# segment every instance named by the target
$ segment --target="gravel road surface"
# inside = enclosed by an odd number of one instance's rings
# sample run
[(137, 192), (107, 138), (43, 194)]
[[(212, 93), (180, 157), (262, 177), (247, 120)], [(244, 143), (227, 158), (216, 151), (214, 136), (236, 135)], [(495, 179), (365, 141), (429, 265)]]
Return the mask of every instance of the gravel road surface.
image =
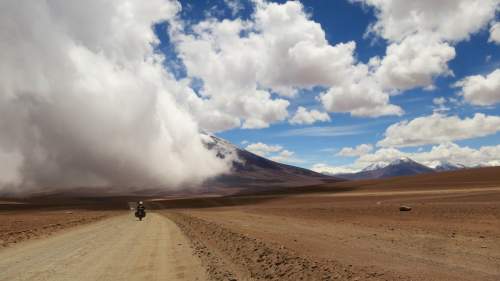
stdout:
[(131, 215), (118, 216), (63, 232), (44, 239), (27, 242), (0, 250), (0, 280), (206, 280), (205, 271), (197, 257), (193, 255), (189, 242), (174, 223), (162, 216), (153, 213), (149, 213), (144, 221), (138, 221)]

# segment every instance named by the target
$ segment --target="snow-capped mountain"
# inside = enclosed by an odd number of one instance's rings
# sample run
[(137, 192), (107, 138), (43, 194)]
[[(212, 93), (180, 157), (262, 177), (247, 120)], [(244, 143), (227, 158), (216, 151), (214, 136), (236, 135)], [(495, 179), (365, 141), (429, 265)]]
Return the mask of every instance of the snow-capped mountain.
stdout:
[(450, 162), (446, 161), (441, 161), (435, 165), (434, 170), (441, 172), (442, 171), (450, 171), (462, 169), (467, 168), (464, 165)]
[(417, 164), (419, 163), (415, 161), (410, 158), (406, 157), (401, 157), (401, 158), (394, 160), (392, 162), (391, 161), (389, 165), (398, 165), (412, 163), (417, 163)]
[(383, 162), (376, 162), (378, 163), (373, 163), (364, 168), (362, 171), (371, 171), (381, 169), (389, 165), (389, 163)]
[(344, 174), (334, 175), (338, 177), (351, 180), (358, 179), (373, 179), (393, 177), (400, 176), (413, 175), (425, 173), (429, 173), (434, 172), (434, 169), (430, 168), (415, 161), (409, 158), (405, 157), (403, 158), (397, 159), (387, 164), (383, 162), (373, 164), (367, 167), (360, 172), (356, 173), (348, 174)]
[(268, 190), (273, 188), (312, 185), (326, 182), (341, 181), (341, 179), (319, 173), (306, 169), (276, 162), (260, 156), (240, 148), (225, 140), (210, 134), (204, 132), (201, 134), (202, 140), (208, 149), (217, 151), (218, 157), (232, 161), (232, 171), (228, 174), (219, 176), (205, 183), (206, 187), (212, 190), (231, 189), (235, 190), (240, 189), (259, 191)]
[(413, 160), (409, 158), (405, 157), (405, 158), (398, 159), (393, 161), (387, 166), (382, 169), (384, 172), (384, 177), (400, 176), (407, 175), (411, 175), (425, 173), (433, 172), (434, 170)]

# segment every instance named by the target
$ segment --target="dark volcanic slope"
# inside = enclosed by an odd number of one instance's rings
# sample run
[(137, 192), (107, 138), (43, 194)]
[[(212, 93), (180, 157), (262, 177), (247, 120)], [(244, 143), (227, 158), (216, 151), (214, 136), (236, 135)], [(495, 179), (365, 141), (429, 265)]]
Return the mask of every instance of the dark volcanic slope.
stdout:
[(233, 162), (233, 167), (230, 174), (220, 176), (206, 183), (207, 187), (226, 188), (237, 188), (250, 189), (253, 191), (260, 191), (274, 188), (300, 186), (318, 184), (328, 182), (337, 182), (342, 180), (335, 177), (325, 175), (306, 169), (280, 163), (273, 161), (236, 147), (228, 142), (214, 136), (210, 136), (211, 142), (206, 145), (211, 149), (216, 149), (219, 153), (220, 157), (226, 157), (228, 151), (232, 151), (232, 153), (236, 153), (238, 159)]

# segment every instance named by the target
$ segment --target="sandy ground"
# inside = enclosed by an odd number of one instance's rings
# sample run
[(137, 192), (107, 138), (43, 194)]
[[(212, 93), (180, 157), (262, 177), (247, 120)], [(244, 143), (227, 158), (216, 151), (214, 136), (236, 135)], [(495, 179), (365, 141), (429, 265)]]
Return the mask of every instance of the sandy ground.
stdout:
[(44, 239), (29, 241), (10, 247), (0, 249), (0, 280), (206, 280), (205, 271), (200, 262), (192, 253), (189, 242), (174, 223), (164, 217), (150, 212), (144, 221), (139, 222), (130, 214), (113, 217), (56, 234)]
[(42, 238), (55, 233), (78, 226), (98, 221), (118, 214), (122, 214), (124, 211), (95, 211), (72, 209), (65, 209), (28, 210), (16, 211), (0, 211), (0, 248), (9, 246), (26, 240)]
[[(237, 206), (168, 211), (166, 215), (171, 217), (192, 240), (198, 255), (209, 270), (210, 277), (215, 280), (321, 280), (500, 280), (500, 188), (488, 187), (483, 189), (466, 190), (462, 188), (433, 191), (415, 190), (388, 192), (360, 192), (308, 194), (289, 196), (267, 197), (264, 201), (254, 197), (256, 203)], [(409, 212), (399, 212), (400, 204), (408, 204), (414, 208)]]

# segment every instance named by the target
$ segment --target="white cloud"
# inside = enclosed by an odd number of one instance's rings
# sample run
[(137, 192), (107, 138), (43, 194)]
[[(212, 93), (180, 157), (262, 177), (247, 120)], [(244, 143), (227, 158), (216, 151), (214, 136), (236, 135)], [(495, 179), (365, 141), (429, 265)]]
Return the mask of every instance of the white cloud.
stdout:
[(254, 143), (247, 145), (245, 149), (251, 152), (260, 156), (265, 157), (269, 156), (269, 154), (281, 151), (283, 150), (283, 147), (279, 145), (268, 145), (261, 142), (256, 142), (258, 143)]
[(326, 122), (331, 120), (328, 114), (328, 113), (317, 111), (319, 110), (312, 110), (308, 111), (305, 107), (299, 106), (295, 114), (289, 121), (289, 123), (294, 124), (312, 124), (316, 122)]
[(440, 106), (444, 105), (446, 103), (446, 99), (443, 97), (437, 97), (439, 98), (434, 98), (433, 100), (433, 104)]
[(493, 42), (496, 44), (500, 44), (500, 22), (496, 22), (491, 26), (490, 31), (490, 33), (489, 42)]
[(273, 98), (268, 90), (262, 89), (257, 82), (255, 72), (259, 64), (259, 49), (258, 42), (253, 42), (248, 38), (239, 37), (241, 32), (251, 32), (251, 22), (245, 22), (239, 19), (218, 21), (214, 19), (209, 19), (199, 23), (192, 27), (194, 32), (188, 35), (179, 29), (172, 29), (171, 34), (180, 57), (186, 67), (189, 76), (199, 78), (204, 81), (199, 96), (193, 93), (187, 98), (183, 96), (180, 97), (190, 110), (197, 118), (203, 128), (212, 131), (219, 131), (241, 126), (245, 128), (262, 128), (267, 127), (272, 123), (284, 120), (288, 117), (287, 108), (289, 104), (287, 100), (279, 98)]
[(460, 95), (463, 96), (464, 100), (474, 105), (478, 105), (483, 106), (493, 105), (500, 102), (500, 69), (497, 69), (492, 72), (486, 76), (479, 75), (469, 76), (455, 83), (455, 87), (460, 87), (461, 89)]
[(328, 111), (337, 112), (349, 112), (355, 116), (367, 116), (376, 117), (384, 115), (403, 115), (403, 109), (389, 103), (389, 94), (396, 94), (409, 89), (420, 87), (431, 90), (435, 88), (433, 81), (435, 77), (454, 75), (448, 67), (448, 62), (454, 58), (456, 54), (453, 43), (464, 40), (487, 24), (495, 15), (498, 0), (479, 1), (461, 0), (436, 1), (432, 0), (417, 1), (409, 0), (394, 1), (386, 0), (350, 0), (375, 7), (377, 20), (369, 29), (373, 33), (387, 40), (389, 44), (384, 57), (373, 57), (367, 65), (358, 64), (355, 72), (342, 83), (333, 85), (329, 90), (320, 97), (323, 104)]
[(455, 49), (447, 43), (440, 42), (426, 35), (415, 35), (405, 38), (403, 41), (394, 43), (388, 46), (386, 51), (386, 55), (381, 61), (375, 75), (385, 89), (390, 89), (405, 90), (417, 87), (433, 87), (433, 78), (437, 76), (446, 76), (453, 75), (446, 64), (455, 57)]
[(462, 147), (454, 143), (445, 143), (433, 147), (429, 152), (417, 153), (411, 156), (417, 161), (429, 166), (433, 166), (438, 162), (448, 162), (461, 164), (470, 167), (481, 165), (490, 166), (495, 166), (500, 165), (499, 158), (500, 160), (500, 145), (492, 146), (484, 146), (477, 149), (466, 147), (468, 146)]
[(477, 112), (472, 118), (467, 118), (461, 119), (456, 116), (448, 116), (435, 113), (429, 116), (419, 117), (409, 121), (402, 121), (388, 127), (385, 132), (385, 138), (376, 144), (384, 147), (402, 147), (426, 145), (480, 137), (494, 134), (500, 131), (500, 117), (496, 116), (488, 116)]
[(284, 149), (281, 145), (270, 145), (260, 142), (256, 142), (258, 143), (253, 143), (246, 146), (246, 150), (263, 157), (265, 157), (277, 162), (295, 163), (299, 163), (303, 161), (294, 157), (295, 152), (288, 150)]
[(444, 0), (440, 1), (428, 0), (415, 1), (411, 0), (351, 0), (351, 2), (360, 2), (375, 8), (377, 21), (368, 28), (371, 33), (388, 40), (389, 44), (384, 58), (376, 58), (372, 60), (375, 66), (374, 75), (385, 90), (397, 90), (402, 91), (417, 87), (423, 87), (427, 89), (434, 89), (433, 79), (438, 76), (453, 75), (446, 64), (456, 56), (453, 44), (463, 40), (468, 40), (470, 36), (486, 26), (495, 16), (499, 0)]
[(433, 103), (435, 106), (433, 110), (434, 113), (442, 113), (450, 110), (450, 108), (446, 106), (447, 100), (446, 98), (442, 97), (438, 97), (433, 99)]
[(369, 30), (389, 42), (385, 57), (373, 57), (367, 65), (357, 61), (355, 53), (356, 45), (353, 41), (330, 45), (321, 26), (310, 18), (300, 1), (289, 1), (281, 4), (255, 0), (253, 13), (248, 19), (220, 20), (209, 18), (187, 28), (183, 22), (177, 22), (170, 31), (172, 39), (190, 78), (199, 78), (204, 82), (199, 94), (192, 93), (178, 98), (196, 116), (203, 128), (213, 131), (219, 131), (237, 127), (250, 128), (262, 128), (284, 120), (288, 117), (287, 107), (300, 89), (322, 86), (328, 89), (318, 97), (327, 112), (339, 112), (364, 117), (377, 117), (387, 115), (403, 115), (403, 109), (390, 103), (390, 96), (419, 86), (429, 90), (434, 89), (433, 81), (436, 77), (453, 75), (447, 64), (456, 56), (453, 44), (466, 39), (486, 25), (494, 18), (498, 0), (393, 1), (385, 0), (351, 0), (375, 7), (377, 20)]
[(22, 175), (19, 169), (22, 165), (23, 161), (23, 158), (21, 154), (14, 152), (10, 152), (4, 151), (0, 148), (0, 192), (5, 186), (16, 185), (22, 181)]
[(490, 166), (498, 165), (498, 159), (500, 159), (500, 145), (492, 146), (484, 146), (476, 149), (465, 146), (463, 147), (451, 142), (447, 143), (443, 143), (432, 147), (429, 151), (410, 153), (406, 153), (393, 148), (383, 148), (378, 150), (372, 154), (368, 154), (359, 158), (355, 163), (359, 166), (366, 166), (373, 163), (383, 162), (387, 163), (403, 157), (408, 157), (422, 164), (432, 167), (441, 162), (448, 162), (460, 164), (470, 167), (481, 165)]
[[(252, 20), (244, 21), (240, 19), (218, 21), (214, 19), (208, 19), (193, 26), (194, 34), (186, 34), (181, 29), (171, 32), (176, 44), (177, 49), (191, 77), (197, 77), (203, 80), (202, 98), (194, 99), (197, 107), (191, 106), (204, 128), (217, 131), (239, 126), (246, 128), (263, 128), (272, 123), (284, 120), (288, 115), (287, 109), (289, 102), (280, 98), (272, 98), (267, 89), (281, 90), (281, 94), (293, 93), (293, 88), (302, 82), (296, 79), (303, 77), (298, 75), (303, 70), (300, 65), (292, 64), (293, 56), (283, 56), (300, 42), (324, 40), (324, 35), (319, 25), (307, 19), (300, 3), (272, 4), (258, 3)], [(288, 63), (287, 68), (296, 72), (291, 74), (284, 71), (283, 66)], [(280, 79), (293, 82), (293, 84), (281, 83)], [(289, 33), (284, 29), (288, 24), (295, 28), (289, 28)], [(275, 75), (291, 75), (296, 77), (283, 77)], [(249, 33), (242, 37), (241, 33)], [(307, 52), (314, 52), (313, 48)]]
[(341, 112), (350, 113), (354, 116), (362, 116), (377, 117), (387, 115), (402, 115), (404, 111), (398, 106), (390, 104), (388, 93), (382, 90), (381, 85), (374, 79), (367, 77), (368, 71), (357, 80), (346, 79), (343, 83), (332, 87), (326, 92), (320, 95), (320, 99), (325, 109), (331, 112)]
[(406, 38), (415, 34), (428, 34), (434, 36), (438, 36), (441, 40), (456, 42), (468, 39), (470, 35), (476, 32), (485, 26), (495, 17), (495, 13), (498, 8), (499, 0), (421, 0), (417, 1), (411, 0), (350, 0), (353, 2), (361, 2), (376, 8), (377, 22), (371, 26), (371, 31), (391, 41), (401, 41)]
[(158, 41), (152, 29), (154, 23), (172, 19), (180, 8), (177, 2), (155, 0), (144, 2), (114, 0), (110, 1), (46, 1), (0, 2), (0, 88), (0, 154), (16, 161), (2, 164), (2, 172), (10, 171), (9, 184), (22, 192), (29, 188), (91, 186), (113, 186), (118, 188), (143, 187), (177, 188), (197, 183), (207, 178), (228, 170), (228, 165), (205, 148), (200, 139), (196, 122), (174, 99), (174, 93), (183, 87), (162, 67), (164, 58), (154, 52), (154, 46)]
[(299, 160), (294, 158), (293, 157), (295, 153), (291, 151), (287, 150), (283, 150), (278, 153), (280, 154), (270, 157), (271, 160), (278, 162), (283, 162), (296, 163), (303, 162)]
[(404, 153), (397, 149), (393, 148), (382, 148), (370, 154), (366, 154), (361, 156), (355, 161), (354, 166), (363, 168), (368, 166), (371, 164), (379, 163), (383, 163), (387, 164), (397, 159), (400, 159), (404, 157), (408, 157), (408, 154)]
[(447, 162), (461, 164), (467, 167), (484, 166), (500, 166), (500, 145), (488, 146), (483, 146), (476, 149), (465, 146), (463, 147), (451, 142), (441, 144), (434, 146), (428, 151), (420, 151), (412, 153), (403, 152), (394, 148), (382, 148), (370, 154), (365, 154), (360, 157), (351, 165), (335, 166), (324, 164), (315, 164), (311, 169), (318, 172), (334, 174), (351, 173), (359, 172), (366, 167), (372, 164), (387, 164), (395, 160), (407, 157), (429, 167), (434, 167), (440, 163)]
[(373, 146), (370, 144), (362, 144), (355, 147), (356, 148), (349, 147), (345, 147), (341, 149), (341, 150), (337, 155), (341, 156), (354, 157), (358, 157), (368, 153), (372, 151), (373, 150)]
[[(370, 75), (368, 66), (356, 61), (354, 53), (356, 46), (354, 42), (349, 42), (330, 45), (321, 26), (310, 19), (299, 1), (289, 1), (283, 4), (254, 1), (255, 11), (249, 19), (221, 20), (209, 18), (192, 26), (193, 32), (185, 32), (182, 23), (177, 24), (170, 32), (180, 57), (185, 65), (189, 77), (200, 78), (204, 83), (199, 97), (193, 93), (189, 99), (183, 98), (184, 102), (198, 118), (204, 128), (217, 131), (242, 126), (248, 128), (260, 128), (284, 120), (287, 116), (288, 99), (295, 97), (298, 89), (309, 88), (316, 86), (335, 87), (330, 93), (325, 94), (322, 100), (326, 109), (333, 112), (348, 112), (358, 116), (376, 116), (403, 113), (400, 108), (389, 103), (389, 95), (367, 76)], [(272, 97), (269, 92), (277, 93), (280, 97)], [(337, 102), (347, 96), (349, 101)]]
[(340, 174), (354, 173), (359, 171), (359, 169), (356, 169), (349, 166), (332, 166), (327, 164), (321, 163), (317, 163), (319, 164), (314, 164), (310, 169), (319, 173), (329, 174), (333, 175)]
[(355, 47), (355, 42), (342, 43), (335, 45), (329, 45), (325, 37), (325, 33), (320, 24), (310, 20), (299, 1), (289, 1), (283, 4), (269, 3), (262, 1), (257, 1), (254, 26), (260, 32), (249, 36), (249, 40), (254, 40), (255, 46), (262, 47), (259, 51), (260, 70), (256, 73), (263, 86), (278, 90), (285, 89), (281, 94), (292, 92), (294, 88), (301, 87), (306, 88), (317, 85), (330, 85), (341, 81), (354, 70), (352, 65), (356, 62), (353, 54)]
[(231, 11), (232, 15), (234, 16), (239, 13), (238, 12), (244, 8), (242, 2), (241, 4), (241, 0), (224, 0), (224, 3), (228, 6)]

